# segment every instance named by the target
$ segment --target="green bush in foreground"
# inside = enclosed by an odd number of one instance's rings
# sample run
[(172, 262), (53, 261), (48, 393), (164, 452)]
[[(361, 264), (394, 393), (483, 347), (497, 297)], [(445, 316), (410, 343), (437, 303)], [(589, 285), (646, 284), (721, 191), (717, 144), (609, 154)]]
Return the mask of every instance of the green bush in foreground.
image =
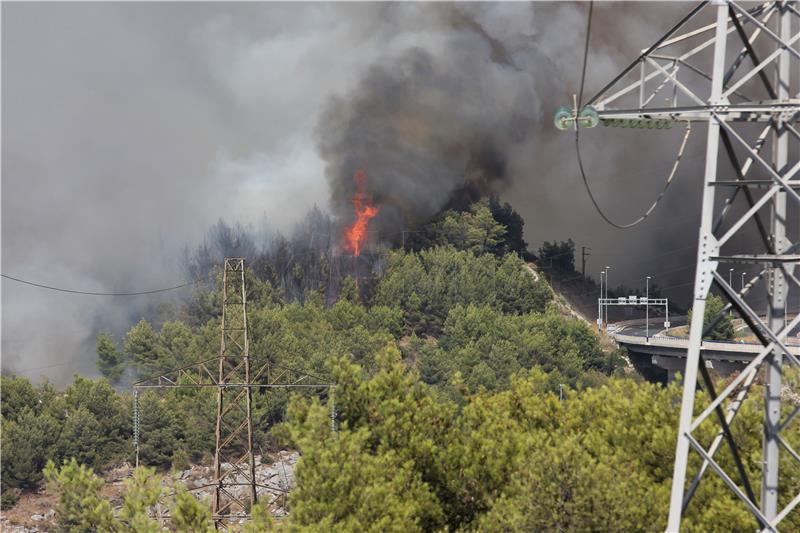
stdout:
[[(680, 392), (678, 385), (665, 387), (612, 377), (601, 387), (568, 391), (563, 402), (551, 390), (547, 374), (537, 369), (512, 378), (508, 390), (469, 395), (462, 410), (435, 388), (420, 383), (415, 371), (406, 369), (392, 348), (381, 356), (379, 372), (368, 378), (358, 366), (341, 360), (335, 364), (339, 433), (331, 433), (328, 407), (316, 400), (298, 399), (290, 405), (288, 426), (295, 442), (303, 454), (296, 470), (298, 487), (291, 495), (290, 527), (303, 531), (349, 531), (401, 527), (405, 531), (663, 531), (670, 489)], [(685, 516), (684, 530), (692, 531), (745, 531), (757, 528), (753, 517), (712, 473), (705, 478)], [(734, 429), (744, 457), (757, 457), (760, 447), (758, 408), (747, 403), (741, 410)], [(800, 485), (800, 469), (786, 457), (781, 466), (788, 487)], [(725, 470), (734, 471), (728, 450), (721, 449), (717, 457)], [(701, 442), (711, 442), (715, 428), (702, 426), (697, 435)], [(750, 480), (759, 480), (760, 465), (755, 460), (746, 464)], [(785, 525), (790, 531), (800, 526), (796, 512)], [(689, 467), (695, 472), (701, 462), (695, 454)], [(788, 437), (795, 446), (800, 444), (797, 432)]]
[[(72, 459), (57, 467), (51, 460), (46, 467), (44, 473), (50, 489), (58, 494), (59, 499), (55, 509), (59, 532), (74, 533), (100, 532), (107, 533), (156, 533), (165, 530), (157, 521), (149, 517), (151, 509), (164, 496), (161, 481), (153, 469), (140, 468), (135, 471), (132, 478), (126, 480), (124, 499), (121, 508), (116, 514), (108, 501), (102, 498), (101, 492), (104, 482), (89, 468)], [(208, 503), (199, 501), (183, 487), (179, 486), (171, 506), (171, 531), (182, 533), (210, 533), (215, 531)], [(256, 524), (268, 524), (269, 520), (265, 516), (265, 509), (259, 508), (254, 513)]]

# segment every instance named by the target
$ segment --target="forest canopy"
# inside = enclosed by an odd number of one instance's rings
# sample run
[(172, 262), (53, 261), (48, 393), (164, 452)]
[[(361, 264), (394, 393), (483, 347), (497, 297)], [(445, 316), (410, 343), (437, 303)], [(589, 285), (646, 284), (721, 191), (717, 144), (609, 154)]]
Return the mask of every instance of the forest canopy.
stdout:
[[(446, 211), (402, 243), (389, 243), (351, 270), (331, 253), (332, 220), (314, 209), (291, 238), (276, 236), (264, 247), (243, 227), (217, 223), (202, 246), (186, 255), (186, 270), (206, 279), (187, 300), (142, 318), (121, 335), (99, 331), (96, 341), (98, 380), (79, 376), (62, 391), (15, 376), (2, 376), (2, 506), (12, 506), (22, 492), (37, 490), (46, 484), (60, 495), (56, 516), (63, 531), (158, 531), (145, 510), (161, 493), (152, 470), (139, 470), (127, 483), (127, 496), (116, 510), (103, 497), (97, 471), (133, 458), (131, 382), (217, 356), (220, 344), (221, 258), (230, 254), (250, 257), (246, 278), (251, 357), (326, 378), (336, 384), (335, 433), (331, 427), (332, 397), (314, 392), (253, 392), (254, 442), (265, 453), (291, 447), (301, 453), (284, 527), (291, 531), (647, 531), (664, 529), (671, 476), (680, 388), (646, 383), (630, 374), (621, 353), (603, 346), (591, 326), (555, 305), (558, 297), (537, 271), (522, 237), (522, 220), (508, 205), (491, 198), (457, 211)], [(214, 448), (215, 390), (184, 389), (140, 394), (140, 463), (155, 469), (184, 468), (188, 461), (207, 463)], [(715, 476), (707, 476), (686, 513), (686, 531), (751, 530), (758, 525)], [(174, 500), (175, 531), (208, 531), (211, 527), (207, 506), (180, 490)], [(745, 458), (756, 457), (761, 441), (757, 411), (748, 404), (739, 414), (737, 439)], [(545, 243), (538, 253), (552, 267), (574, 269), (573, 242)], [(799, 466), (787, 460), (781, 472), (790, 489), (800, 490)], [(273, 527), (264, 508), (255, 509), (252, 532)], [(757, 486), (761, 465), (747, 458), (745, 467)], [(733, 459), (723, 447), (718, 458), (726, 469)], [(786, 433), (790, 446), (800, 447), (800, 434)], [(711, 427), (700, 426), (700, 439), (713, 439)], [(796, 512), (786, 527), (800, 529)]]

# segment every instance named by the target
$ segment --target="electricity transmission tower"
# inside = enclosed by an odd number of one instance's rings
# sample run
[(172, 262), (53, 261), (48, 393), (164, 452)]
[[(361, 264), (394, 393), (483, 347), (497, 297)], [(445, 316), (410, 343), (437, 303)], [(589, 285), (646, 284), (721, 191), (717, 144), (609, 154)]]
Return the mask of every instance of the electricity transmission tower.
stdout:
[[(213, 516), (247, 513), (257, 500), (253, 446), (251, 368), (249, 353), (246, 306), (244, 258), (225, 258), (223, 275), (222, 330), (217, 390), (216, 440), (214, 466), (216, 486), (212, 504)], [(235, 495), (230, 489), (236, 486), (246, 486), (245, 497)]]
[[(733, 1), (719, 0), (698, 5), (581, 109), (558, 109), (555, 125), (561, 129), (593, 127), (599, 125), (633, 128), (664, 129), (677, 122), (707, 125), (706, 150), (692, 320), (685, 372), (667, 531), (679, 531), (682, 514), (710, 468), (743, 503), (764, 531), (777, 531), (781, 523), (800, 503), (800, 495), (780, 493), (780, 461), (800, 461), (800, 454), (790, 446), (785, 437), (800, 408), (782, 401), (782, 393), (792, 392), (783, 377), (789, 366), (800, 367), (799, 359), (786, 348), (788, 333), (800, 324), (800, 314), (786, 324), (784, 315), (789, 289), (800, 286), (795, 267), (800, 260), (797, 241), (800, 188), (798, 152), (800, 137), (797, 127), (800, 110), (798, 32), (800, 13), (794, 3), (770, 1), (748, 9)], [(731, 308), (735, 309), (764, 346), (742, 372), (718, 393), (701, 354), (701, 340)], [(742, 455), (733, 436), (735, 418), (743, 403), (753, 396), (753, 383), (763, 384), (763, 439), (760, 484), (749, 480)], [(744, 264), (759, 265), (759, 272), (739, 292), (729, 284), (720, 267)], [(706, 299), (714, 286), (726, 300), (726, 308), (703, 329)], [(760, 293), (767, 301), (766, 320), (745, 299), (746, 295)], [(710, 400), (694, 413), (698, 371)], [(718, 431), (710, 443), (701, 442), (697, 431), (701, 424), (714, 424)], [(702, 461), (687, 487), (686, 480), (690, 452), (696, 452)], [(724, 442), (729, 449), (733, 466), (725, 470), (715, 456)], [(758, 245), (755, 249), (741, 233), (749, 226), (758, 232)]]
[(288, 488), (259, 482), (256, 476), (255, 457), (253, 442), (253, 389), (299, 388), (324, 389), (328, 391), (331, 404), (331, 428), (335, 431), (334, 385), (312, 375), (250, 356), (245, 279), (245, 263), (243, 258), (226, 258), (223, 262), (221, 340), (219, 356), (134, 382), (134, 435), (137, 467), (139, 463), (140, 416), (139, 407), (139, 393), (146, 389), (215, 388), (217, 392), (215, 438), (214, 480), (211, 484), (191, 488), (192, 491), (214, 486), (212, 501), (212, 517), (217, 528), (225, 528), (228, 524), (248, 519), (253, 505), (257, 503), (259, 487), (268, 492), (286, 493)]

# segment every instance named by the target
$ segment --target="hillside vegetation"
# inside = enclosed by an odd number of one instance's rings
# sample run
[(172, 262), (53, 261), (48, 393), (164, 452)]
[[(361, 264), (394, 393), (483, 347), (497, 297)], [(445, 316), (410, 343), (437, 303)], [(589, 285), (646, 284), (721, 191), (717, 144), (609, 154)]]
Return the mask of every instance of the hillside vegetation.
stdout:
[[(251, 356), (327, 378), (336, 384), (336, 432), (331, 431), (331, 400), (326, 393), (254, 393), (255, 441), (262, 453), (293, 447), (302, 453), (296, 469), (297, 485), (289, 497), (289, 515), (279, 526), (287, 531), (663, 531), (670, 486), (680, 392), (679, 387), (648, 384), (622, 373), (619, 354), (603, 352), (588, 324), (557, 312), (550, 287), (524, 267), (521, 219), (509, 207), (494, 200), (478, 202), (463, 212), (447, 212), (419, 231), (407, 247), (382, 253), (371, 280), (359, 286), (345, 275), (333, 287), (330, 261), (325, 252), (287, 255), (291, 239), (252, 260), (247, 280)], [(35, 490), (46, 483), (61, 495), (56, 516), (62, 531), (159, 531), (146, 512), (163, 490), (152, 470), (140, 469), (128, 483), (124, 505), (117, 510), (101, 497), (102, 482), (92, 472), (133, 457), (131, 380), (217, 356), (220, 339), (220, 273), (211, 269), (213, 254), (208, 246), (190, 255), (189, 267), (199, 273), (207, 269), (218, 282), (199, 287), (191, 300), (132, 326), (120, 340), (105, 332), (97, 337), (98, 368), (105, 378), (94, 380), (79, 376), (63, 392), (16, 377), (2, 377), (3, 454), (2, 473), (3, 507), (9, 507), (21, 491)], [(191, 461), (209, 463), (214, 444), (215, 390), (174, 390), (141, 395), (140, 463), (156, 469), (183, 468)], [(712, 473), (703, 482), (687, 512), (686, 531), (746, 531), (758, 527), (749, 513)], [(757, 409), (746, 403), (733, 426), (755, 492), (759, 491), (761, 432)], [(171, 507), (175, 531), (211, 531), (209, 506), (180, 490)], [(781, 492), (800, 491), (800, 467), (784, 456)], [(250, 532), (274, 527), (264, 508), (257, 508)], [(734, 470), (726, 447), (717, 454), (724, 468)], [(800, 530), (800, 516), (789, 516), (786, 530)], [(699, 429), (705, 444), (714, 437), (712, 426)], [(785, 435), (792, 447), (800, 447), (799, 431)]]

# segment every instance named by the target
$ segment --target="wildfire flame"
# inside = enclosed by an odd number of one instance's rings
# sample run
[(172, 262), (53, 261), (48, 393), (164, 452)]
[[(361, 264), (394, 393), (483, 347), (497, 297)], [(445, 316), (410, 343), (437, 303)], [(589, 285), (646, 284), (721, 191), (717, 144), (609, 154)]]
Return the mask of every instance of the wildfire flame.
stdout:
[(372, 202), (365, 190), (365, 184), (368, 176), (364, 170), (358, 170), (354, 177), (356, 184), (356, 191), (352, 200), (354, 206), (355, 216), (355, 221), (344, 231), (345, 243), (345, 247), (356, 256), (360, 256), (361, 250), (367, 236), (367, 231), (369, 220), (376, 216), (379, 210)]

